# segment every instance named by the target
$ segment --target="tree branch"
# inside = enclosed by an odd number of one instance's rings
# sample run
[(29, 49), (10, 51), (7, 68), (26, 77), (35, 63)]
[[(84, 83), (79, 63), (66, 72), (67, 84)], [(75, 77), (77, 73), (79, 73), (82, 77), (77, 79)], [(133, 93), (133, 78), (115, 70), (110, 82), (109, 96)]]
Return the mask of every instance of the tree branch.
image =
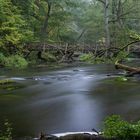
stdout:
[(85, 33), (86, 29), (84, 29), (78, 37), (76, 41), (77, 42), (80, 40), (84, 33)]
[(105, 1), (101, 0), (97, 0), (100, 2), (104, 4), (105, 4)]

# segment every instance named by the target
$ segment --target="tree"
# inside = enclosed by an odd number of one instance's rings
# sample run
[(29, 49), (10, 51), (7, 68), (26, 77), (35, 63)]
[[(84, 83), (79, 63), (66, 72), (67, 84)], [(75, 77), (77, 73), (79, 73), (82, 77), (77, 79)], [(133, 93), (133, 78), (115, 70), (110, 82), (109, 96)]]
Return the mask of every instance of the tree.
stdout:
[[(105, 26), (104, 24), (105, 28), (105, 45), (106, 49), (107, 50), (110, 46), (110, 36), (109, 23), (109, 0), (97, 0), (102, 3), (104, 7), (104, 22)], [(106, 57), (108, 55), (107, 52), (106, 50), (106, 52)]]
[(13, 53), (22, 40), (23, 39), (22, 30), (23, 32), (22, 28), (24, 25), (24, 20), (22, 20), (22, 18), (20, 14), (20, 12), (17, 7), (12, 4), (10, 0), (0, 0), (0, 47), (1, 51), (4, 51), (4, 53)]

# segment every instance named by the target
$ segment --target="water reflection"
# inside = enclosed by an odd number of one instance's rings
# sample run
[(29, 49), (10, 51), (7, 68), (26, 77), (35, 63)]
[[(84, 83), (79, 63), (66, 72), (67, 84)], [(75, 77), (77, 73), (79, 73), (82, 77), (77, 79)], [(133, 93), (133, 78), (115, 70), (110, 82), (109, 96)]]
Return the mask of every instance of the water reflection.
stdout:
[[(83, 131), (88, 130), (92, 130), (90, 129), (95, 128), (97, 129), (99, 124), (98, 124), (101, 120), (101, 115), (102, 117), (101, 112), (100, 103), (96, 100), (91, 100), (90, 97), (81, 94), (80, 96), (79, 94), (75, 96), (72, 102), (73, 106), (73, 109), (70, 110), (69, 115), (71, 116), (70, 118), (70, 122), (71, 122), (76, 125), (75, 128), (73, 127), (74, 130), (76, 127), (77, 132), (79, 130)], [(94, 118), (94, 122), (93, 120)]]

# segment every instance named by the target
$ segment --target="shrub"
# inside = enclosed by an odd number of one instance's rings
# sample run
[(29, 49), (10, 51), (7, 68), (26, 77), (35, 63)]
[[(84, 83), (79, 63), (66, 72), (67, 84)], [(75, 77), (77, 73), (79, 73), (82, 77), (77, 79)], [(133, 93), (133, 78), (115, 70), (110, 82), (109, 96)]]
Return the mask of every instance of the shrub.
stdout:
[(129, 79), (124, 76), (118, 76), (120, 77), (116, 77), (115, 80), (116, 81), (121, 82), (125, 82), (129, 80)]
[(0, 140), (12, 140), (12, 130), (11, 125), (8, 121), (7, 119), (4, 124), (4, 128), (3, 131), (0, 131)]
[(134, 123), (136, 124), (130, 123), (128, 123), (128, 122), (121, 119), (120, 116), (114, 115), (112, 116), (107, 118), (104, 123), (104, 127), (103, 132), (105, 133), (103, 133), (105, 137), (110, 138), (116, 138), (122, 140), (135, 140), (136, 138), (140, 138), (140, 122)]
[(104, 63), (109, 61), (106, 60), (105, 62), (105, 58), (99, 57), (94, 58), (94, 55), (90, 53), (88, 54), (84, 54), (80, 56), (80, 61), (87, 62), (93, 64), (99, 64)]
[(5, 56), (1, 53), (0, 54), (0, 64), (3, 65), (4, 65)]
[(80, 56), (80, 61), (87, 62), (93, 62), (94, 61), (93, 56), (90, 52), (89, 54), (84, 54)]
[(119, 60), (119, 61), (122, 60), (126, 59), (128, 56), (128, 52), (124, 51), (120, 51), (122, 52), (119, 52), (117, 56), (112, 58), (112, 60), (111, 58), (112, 62), (115, 62)]
[(14, 68), (22, 69), (27, 67), (28, 63), (24, 58), (18, 55), (11, 55), (13, 56), (6, 57), (4, 61), (4, 65), (7, 67)]
[(42, 53), (42, 58), (46, 60), (48, 62), (56, 62), (57, 61), (55, 56), (51, 53), (45, 52)]

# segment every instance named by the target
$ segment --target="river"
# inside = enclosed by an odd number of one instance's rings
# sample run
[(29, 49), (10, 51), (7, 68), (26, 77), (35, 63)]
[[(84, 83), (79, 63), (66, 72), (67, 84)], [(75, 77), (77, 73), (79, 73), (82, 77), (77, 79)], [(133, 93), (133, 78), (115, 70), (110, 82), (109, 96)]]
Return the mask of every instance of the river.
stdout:
[[(103, 121), (106, 116), (113, 114), (118, 114), (127, 120), (132, 121), (140, 119), (140, 88), (139, 81), (135, 80), (124, 82), (119, 82), (114, 80), (116, 76), (120, 71), (115, 70), (113, 65), (103, 65), (84, 66), (70, 67), (61, 69), (49, 70), (46, 68), (37, 68), (21, 71), (1, 70), (0, 74), (0, 78), (9, 78), (15, 80), (16, 82), (13, 86), (0, 89), (0, 123), (2, 126), (3, 120), (8, 119), (9, 122), (12, 123), (13, 133), (15, 137), (31, 136), (35, 137), (41, 132), (52, 133), (56, 133), (72, 131), (91, 131), (93, 127), (98, 130), (101, 130), (103, 126)], [(113, 76), (108, 76), (110, 74)]]

